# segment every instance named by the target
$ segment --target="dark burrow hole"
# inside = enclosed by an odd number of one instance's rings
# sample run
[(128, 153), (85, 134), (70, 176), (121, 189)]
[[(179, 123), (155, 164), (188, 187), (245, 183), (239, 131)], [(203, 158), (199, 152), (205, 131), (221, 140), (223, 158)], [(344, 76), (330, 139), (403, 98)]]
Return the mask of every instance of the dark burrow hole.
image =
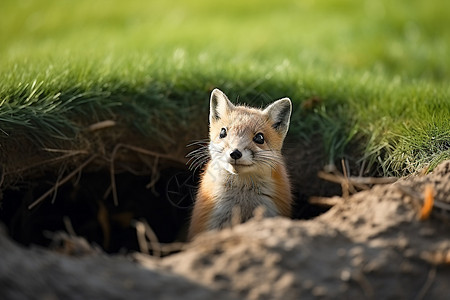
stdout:
[[(38, 245), (46, 247), (54, 244), (54, 232), (68, 232), (68, 223), (77, 236), (84, 237), (87, 241), (109, 253), (140, 251), (134, 219), (146, 223), (154, 232), (160, 243), (184, 242), (199, 177), (186, 169), (168, 168), (160, 171), (158, 180), (150, 188), (151, 176), (140, 176), (129, 173), (116, 174), (116, 182), (118, 205), (114, 204), (111, 187), (111, 179), (109, 171), (84, 172), (58, 188), (56, 192), (50, 195), (30, 210), (30, 205), (55, 185), (59, 176), (48, 175), (31, 183), (16, 184), (14, 188), (3, 190), (0, 212), (0, 223), (4, 223), (11, 238), (24, 245)], [(308, 219), (316, 217), (327, 210), (324, 208), (308, 204), (306, 195), (294, 191), (295, 203), (293, 219)]]

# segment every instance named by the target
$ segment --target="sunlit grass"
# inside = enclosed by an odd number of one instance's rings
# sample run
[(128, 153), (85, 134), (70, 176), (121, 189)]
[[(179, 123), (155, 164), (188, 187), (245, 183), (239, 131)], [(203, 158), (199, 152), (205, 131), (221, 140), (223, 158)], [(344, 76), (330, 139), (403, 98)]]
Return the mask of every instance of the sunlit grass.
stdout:
[[(450, 3), (439, 1), (432, 4), (426, 1), (244, 1), (78, 1), (8, 1), (0, 3), (0, 135), (3, 140), (21, 132), (43, 146), (49, 138), (72, 140), (84, 125), (107, 118), (112, 118), (125, 123), (145, 135), (155, 137), (155, 144), (173, 138), (181, 127), (185, 129), (202, 119), (207, 120), (208, 92), (218, 86), (233, 99), (259, 106), (280, 97), (289, 96), (295, 103), (289, 139), (302, 145), (317, 133), (321, 136), (330, 162), (342, 157), (351, 157), (358, 162), (370, 165), (381, 174), (405, 174), (449, 158), (450, 96), (448, 81), (450, 73)], [(313, 98), (320, 100), (308, 110), (300, 104)]]

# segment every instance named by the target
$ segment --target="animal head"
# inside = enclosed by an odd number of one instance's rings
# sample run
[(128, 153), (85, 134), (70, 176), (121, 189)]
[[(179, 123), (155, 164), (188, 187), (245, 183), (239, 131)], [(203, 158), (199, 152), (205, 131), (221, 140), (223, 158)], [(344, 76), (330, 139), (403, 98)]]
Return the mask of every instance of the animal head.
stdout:
[(236, 174), (258, 172), (268, 168), (273, 168), (281, 161), (281, 149), (289, 127), (290, 117), (292, 109), (292, 105), (289, 98), (284, 98), (276, 101), (263, 109), (259, 109), (243, 106), (238, 106), (233, 104), (222, 91), (216, 89), (212, 91), (210, 101), (210, 112), (209, 117), (210, 129), (209, 133), (210, 137), (209, 151), (213, 166), (227, 170), (229, 173)]

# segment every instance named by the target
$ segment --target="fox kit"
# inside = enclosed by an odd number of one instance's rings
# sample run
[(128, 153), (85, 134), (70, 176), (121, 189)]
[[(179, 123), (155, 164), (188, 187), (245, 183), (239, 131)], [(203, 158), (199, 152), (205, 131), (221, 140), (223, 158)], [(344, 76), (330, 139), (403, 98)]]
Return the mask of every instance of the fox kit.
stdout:
[(251, 218), (255, 209), (263, 206), (265, 216), (271, 217), (280, 215), (289, 217), (291, 213), (292, 198), (289, 180), (281, 154), (281, 148), (289, 127), (291, 111), (291, 101), (287, 98), (278, 100), (262, 110), (243, 106), (236, 106), (232, 104), (224, 93), (216, 89), (212, 91), (210, 100), (209, 129), (210, 142), (208, 147), (210, 159), (203, 171), (193, 211), (188, 235), (188, 239), (192, 239), (197, 234), (206, 230), (219, 229), (230, 226), (237, 214), (240, 222), (244, 222)]

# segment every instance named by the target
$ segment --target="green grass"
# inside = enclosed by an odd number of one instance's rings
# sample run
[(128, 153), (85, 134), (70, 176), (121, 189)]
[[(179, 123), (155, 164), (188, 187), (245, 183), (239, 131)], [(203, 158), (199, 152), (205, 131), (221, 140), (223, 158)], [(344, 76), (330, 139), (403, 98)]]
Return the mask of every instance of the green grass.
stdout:
[[(42, 148), (56, 140), (74, 141), (87, 124), (110, 118), (155, 139), (155, 144), (176, 142), (178, 133), (189, 131), (195, 139), (198, 125), (207, 120), (208, 92), (218, 86), (232, 98), (254, 105), (263, 105), (276, 98), (288, 96), (295, 102), (289, 140), (303, 145), (314, 136), (321, 135), (329, 163), (346, 156), (370, 166), (375, 173), (386, 175), (403, 175), (450, 158), (450, 1), (358, 1), (354, 0), (294, 1), (205, 1), (78, 1), (62, 0), (23, 1), (3, 0), (0, 5), (0, 143), (24, 135)], [(310, 109), (302, 109), (302, 103), (313, 97), (320, 99), (319, 103)]]

